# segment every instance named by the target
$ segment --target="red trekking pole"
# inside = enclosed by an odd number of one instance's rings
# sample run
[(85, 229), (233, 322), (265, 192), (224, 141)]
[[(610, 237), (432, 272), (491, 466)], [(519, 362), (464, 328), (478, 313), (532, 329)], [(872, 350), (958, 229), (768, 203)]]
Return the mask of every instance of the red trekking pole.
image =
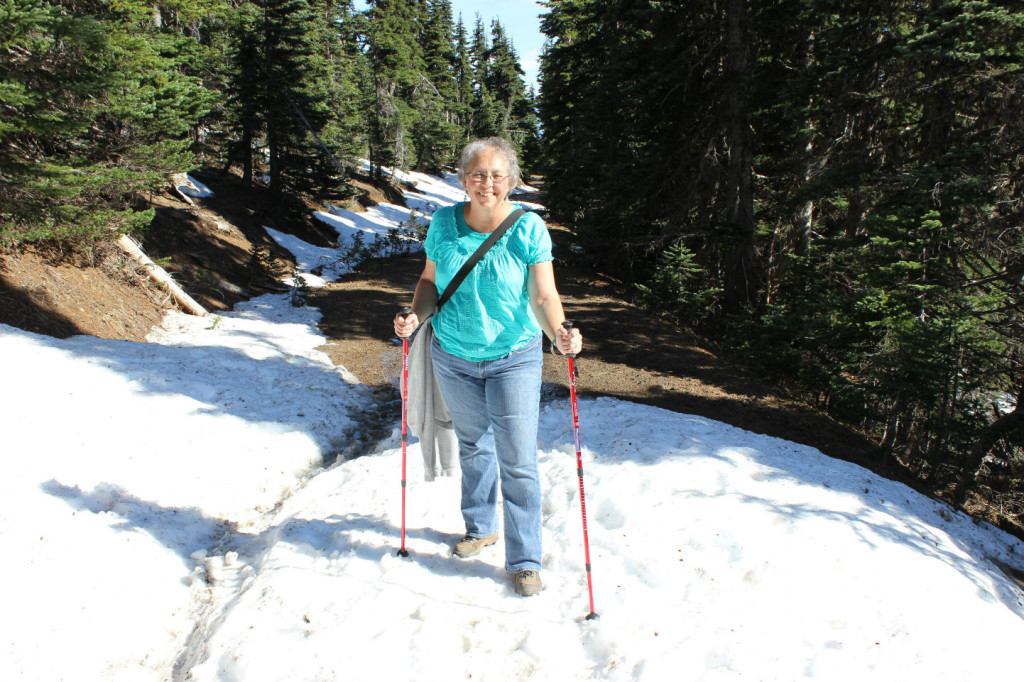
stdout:
[[(574, 360), (575, 354), (567, 354), (570, 385), (570, 394), (576, 451), (577, 469), (579, 481), (583, 535), (590, 607), (590, 613), (586, 616), (586, 620), (593, 620), (599, 617), (594, 608), (591, 563), (585, 501), (579, 420), (576, 386), (576, 374)], [(565, 321), (561, 324), (565, 329), (571, 331), (573, 327), (573, 322)]]
[[(402, 374), (400, 387), (402, 406), (401, 440), (402, 458), (401, 485), (402, 508), (401, 515), (401, 546), (396, 555), (403, 557), (408, 557), (409, 553), (405, 546), (406, 526), (406, 498), (407, 476), (407, 450), (408, 428), (407, 408), (408, 404), (408, 366), (409, 344), (408, 337), (402, 337)], [(413, 313), (413, 309), (407, 306), (402, 308), (399, 314), (404, 318)]]

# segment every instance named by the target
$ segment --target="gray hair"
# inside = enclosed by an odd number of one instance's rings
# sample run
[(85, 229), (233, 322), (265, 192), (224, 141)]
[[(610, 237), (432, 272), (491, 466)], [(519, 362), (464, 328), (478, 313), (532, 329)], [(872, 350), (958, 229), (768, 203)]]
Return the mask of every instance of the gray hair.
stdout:
[(501, 156), (505, 162), (509, 173), (509, 192), (519, 186), (521, 179), (521, 172), (516, 152), (508, 140), (498, 137), (489, 137), (474, 140), (465, 146), (460, 155), (457, 171), (459, 181), (464, 182), (468, 174), (469, 167), (478, 155), (484, 152), (492, 152)]

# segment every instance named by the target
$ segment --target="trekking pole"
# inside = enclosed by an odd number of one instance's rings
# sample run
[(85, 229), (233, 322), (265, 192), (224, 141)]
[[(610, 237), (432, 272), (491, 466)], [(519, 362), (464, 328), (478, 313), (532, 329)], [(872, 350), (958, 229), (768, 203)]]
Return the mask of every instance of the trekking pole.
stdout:
[[(408, 337), (402, 337), (402, 374), (400, 387), (402, 406), (401, 440), (402, 458), (401, 483), (401, 499), (402, 503), (401, 520), (401, 546), (396, 554), (402, 557), (408, 557), (409, 553), (405, 546), (406, 526), (406, 498), (407, 476), (407, 455), (408, 421), (407, 413), (408, 397), (408, 367), (409, 341)], [(404, 319), (413, 313), (412, 307), (404, 306), (399, 313)]]
[[(569, 376), (570, 382), (570, 394), (576, 451), (577, 471), (579, 482), (583, 535), (585, 554), (585, 565), (587, 577), (590, 607), (590, 613), (586, 616), (586, 620), (592, 620), (600, 618), (594, 609), (591, 563), (589, 544), (583, 476), (583, 471), (576, 385), (576, 375), (574, 359), (576, 354), (567, 354)], [(565, 320), (562, 325), (565, 329), (571, 332), (574, 323)]]

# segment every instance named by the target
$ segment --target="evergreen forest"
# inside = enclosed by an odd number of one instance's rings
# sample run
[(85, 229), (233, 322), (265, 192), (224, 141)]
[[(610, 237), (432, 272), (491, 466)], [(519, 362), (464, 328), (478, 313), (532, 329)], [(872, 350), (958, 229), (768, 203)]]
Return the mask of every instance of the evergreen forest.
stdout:
[(526, 160), (537, 158), (540, 126), (513, 44), (497, 20), (485, 27), (478, 14), (472, 27), (453, 19), (449, 0), (374, 0), (358, 12), (351, 0), (267, 0), (263, 1), (179, 0), (164, 3), (133, 0), (4, 0), (0, 6), (0, 175), (0, 242), (9, 245), (47, 240), (89, 240), (119, 231), (142, 230), (151, 218), (136, 199), (146, 188), (165, 183), (167, 175), (203, 166), (236, 169), (247, 183), (266, 183), (272, 193), (299, 192), (322, 198), (351, 195), (348, 182), (359, 159), (368, 159), (378, 180), (383, 166), (438, 173), (470, 138), (497, 135), (513, 139)]
[(371, 0), (357, 8), (351, 0), (0, 0), (0, 248), (14, 250), (42, 242), (82, 245), (120, 233), (144, 232), (152, 217), (144, 195), (172, 174), (201, 167), (234, 170), (244, 183), (265, 185), (272, 194), (302, 193), (320, 200), (352, 197), (354, 172), (367, 158), (372, 180), (385, 184), (388, 166), (434, 173), (450, 167), (463, 143), (495, 134), (512, 140), (527, 172), (543, 177), (551, 219), (571, 230), (580, 249), (571, 265), (616, 277), (653, 312), (710, 341), (721, 352), (779, 388), (873, 437), (878, 460), (907, 471), (924, 487), (953, 501), (999, 500), (1001, 517), (1024, 522), (1024, 181), (1024, 6), (1013, 0), (813, 0), (548, 0), (541, 24), (547, 38), (539, 93), (526, 86), (513, 38), (500, 23), (453, 16), (450, 0)]

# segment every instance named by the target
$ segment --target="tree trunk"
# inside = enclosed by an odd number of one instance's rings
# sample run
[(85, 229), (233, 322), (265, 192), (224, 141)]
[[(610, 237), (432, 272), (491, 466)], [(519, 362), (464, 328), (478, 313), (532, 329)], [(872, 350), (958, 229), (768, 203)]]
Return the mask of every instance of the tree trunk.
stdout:
[(1021, 407), (1024, 402), (1024, 387), (1018, 393), (1014, 410), (997, 419), (985, 429), (971, 448), (953, 493), (954, 502), (958, 505), (963, 504), (968, 492), (974, 483), (986, 456), (998, 440), (1018, 429), (1024, 428), (1024, 412)]
[(242, 139), (239, 144), (239, 151), (241, 156), (242, 170), (242, 178), (245, 187), (251, 187), (253, 178), (253, 160), (252, 147), (253, 135), (251, 125), (247, 123), (243, 127), (243, 132)]
[[(815, 204), (813, 200), (809, 200), (801, 207), (798, 218), (798, 232), (794, 250), (800, 256), (809, 256), (815, 217)], [(813, 135), (814, 121), (806, 120), (804, 124), (805, 131), (798, 136), (798, 140), (801, 145), (802, 160), (804, 168), (803, 182), (805, 186), (811, 183), (815, 161), (813, 142)], [(807, 37), (803, 47), (805, 69), (810, 69), (814, 63), (814, 49), (816, 37), (813, 31)], [(808, 104), (813, 105), (813, 96)]]
[(269, 174), (270, 178), (269, 189), (272, 195), (277, 196), (283, 195), (284, 185), (282, 174), (283, 170), (282, 156), (283, 154), (281, 137), (278, 131), (278, 122), (271, 117), (267, 123), (267, 138), (269, 153)]
[(207, 316), (207, 311), (178, 286), (166, 271), (147, 257), (137, 244), (126, 235), (122, 235), (117, 243), (122, 249), (142, 266), (153, 280), (167, 288), (174, 299), (188, 312), (197, 316)]
[(753, 212), (753, 174), (752, 170), (753, 138), (749, 120), (749, 91), (752, 84), (753, 52), (749, 30), (746, 0), (729, 0), (726, 11), (728, 46), (727, 66), (728, 90), (726, 97), (726, 136), (728, 147), (727, 192), (727, 221), (734, 226), (735, 237), (725, 257), (725, 281), (724, 304), (726, 311), (736, 311), (743, 305), (754, 301), (758, 287), (754, 267), (755, 228)]

